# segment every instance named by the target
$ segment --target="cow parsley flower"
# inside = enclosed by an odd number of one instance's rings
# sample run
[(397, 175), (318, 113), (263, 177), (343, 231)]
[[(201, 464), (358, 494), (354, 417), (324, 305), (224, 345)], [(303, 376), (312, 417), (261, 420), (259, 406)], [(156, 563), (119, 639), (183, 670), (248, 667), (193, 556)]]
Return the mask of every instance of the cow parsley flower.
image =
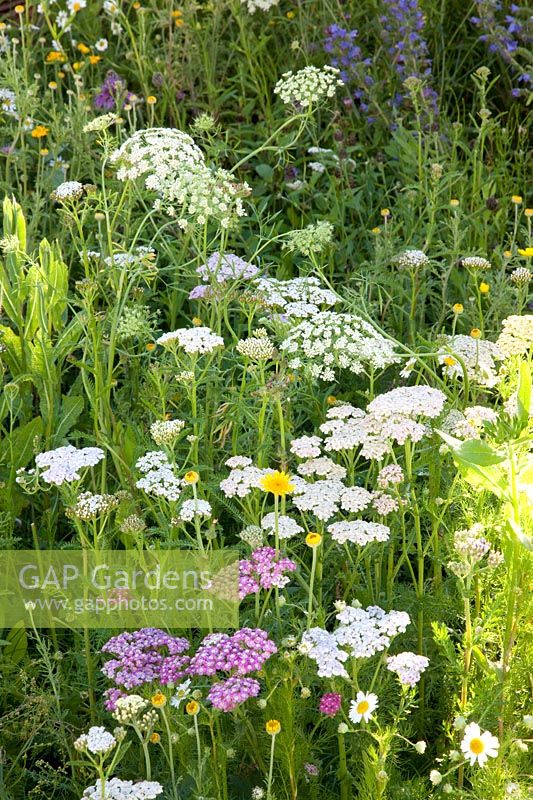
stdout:
[(339, 78), (340, 71), (336, 68), (327, 65), (321, 68), (307, 66), (295, 73), (291, 71), (282, 74), (282, 78), (275, 84), (274, 93), (279, 95), (284, 104), (291, 104), (303, 108), (307, 108), (326, 98), (330, 98), (334, 96), (338, 87), (344, 84)]
[(443, 373), (450, 377), (459, 379), (463, 378), (463, 363), (470, 381), (479, 385), (490, 388), (496, 385), (498, 379), (497, 372), (497, 362), (505, 359), (505, 353), (499, 341), (495, 344), (489, 341), (481, 339), (476, 339), (471, 336), (461, 335), (450, 336), (445, 335), (439, 338), (444, 351), (439, 354), (438, 359), (443, 368)]
[(267, 11), (278, 4), (279, 0), (241, 0), (241, 3), (246, 5), (248, 11), (252, 14), (258, 10), (263, 11)]
[[(304, 529), (294, 520), (287, 515), (279, 514), (278, 517), (278, 534), (280, 539), (289, 539), (303, 532)], [(275, 513), (272, 512), (265, 515), (261, 521), (261, 528), (268, 533), (273, 535), (275, 531), (276, 517)]]
[(413, 271), (423, 268), (429, 265), (430, 261), (426, 254), (420, 250), (410, 249), (412, 250), (407, 250), (398, 256), (395, 260), (396, 265), (400, 270)]
[(78, 181), (73, 180), (64, 182), (57, 186), (50, 196), (57, 202), (63, 202), (69, 200), (77, 200), (83, 195), (84, 187), (82, 183)]
[(364, 372), (366, 368), (381, 370), (398, 361), (393, 343), (377, 332), (369, 323), (354, 315), (324, 311), (316, 314), (310, 319), (301, 322), (291, 330), (280, 346), (280, 350), (287, 354), (290, 369), (306, 369), (313, 377), (329, 382), (335, 380), (335, 370), (344, 369), (356, 374)]
[(266, 306), (280, 310), (284, 318), (293, 318), (302, 319), (316, 315), (320, 310), (334, 305), (340, 302), (340, 298), (332, 291), (322, 286), (318, 278), (310, 277), (300, 277), (287, 280), (280, 280), (269, 277), (263, 277), (254, 282), (254, 295), (257, 295)]
[(179, 520), (183, 522), (191, 522), (196, 517), (210, 518), (212, 511), (212, 507), (208, 501), (201, 499), (189, 499), (183, 503), (177, 515)]
[(286, 240), (283, 245), (283, 249), (287, 249), (291, 252), (296, 251), (307, 257), (315, 253), (320, 253), (327, 249), (331, 244), (333, 240), (334, 228), (332, 224), (325, 220), (321, 220), (316, 223), (308, 225), (303, 229), (290, 231), (286, 236)]
[(154, 451), (147, 453), (136, 462), (136, 467), (143, 475), (135, 484), (137, 488), (144, 490), (147, 494), (164, 498), (170, 501), (174, 501), (178, 500), (181, 494), (183, 486), (183, 481), (176, 476), (166, 454), (161, 451)]

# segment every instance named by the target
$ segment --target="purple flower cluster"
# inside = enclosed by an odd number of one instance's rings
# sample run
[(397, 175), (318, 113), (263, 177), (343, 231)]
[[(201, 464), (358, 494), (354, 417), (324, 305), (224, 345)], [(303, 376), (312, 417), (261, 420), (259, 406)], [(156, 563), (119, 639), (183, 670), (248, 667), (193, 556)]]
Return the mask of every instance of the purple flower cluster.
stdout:
[(275, 644), (268, 637), (267, 632), (261, 629), (243, 628), (232, 635), (221, 633), (210, 634), (205, 637), (198, 650), (191, 660), (188, 670), (188, 675), (213, 675), (218, 671), (244, 675), (260, 670), (267, 659), (277, 651)]
[[(364, 58), (360, 47), (357, 43), (358, 30), (348, 30), (336, 24), (327, 27), (324, 48), (332, 57), (330, 63), (340, 69), (344, 83), (349, 86), (359, 109), (366, 115), (368, 122), (375, 122), (378, 108), (385, 92), (387, 105), (393, 110), (400, 109), (408, 98), (402, 84), (408, 78), (416, 78), (422, 82), (421, 95), (425, 106), (423, 110), (428, 119), (437, 115), (437, 96), (431, 85), (431, 62), (426, 41), (423, 34), (425, 25), (424, 17), (417, 0), (382, 0), (382, 12), (380, 16), (380, 34), (386, 46), (387, 64), (393, 63), (394, 73), (377, 63), (378, 59)], [(378, 71), (392, 79), (392, 85), (376, 82), (374, 76)]]
[[(173, 636), (159, 629), (153, 628), (145, 628), (134, 632), (124, 632), (112, 638), (103, 646), (102, 651), (117, 656), (106, 663), (102, 669), (105, 676), (112, 680), (120, 687), (130, 689), (148, 683), (156, 682), (164, 685), (175, 682), (186, 675), (190, 657), (182, 654), (190, 647), (187, 639)], [(113, 687), (106, 694), (106, 707), (112, 711), (121, 690)]]
[(135, 99), (135, 95), (128, 91), (126, 83), (115, 71), (111, 70), (107, 72), (103, 85), (94, 97), (93, 104), (96, 109), (107, 111), (117, 110), (124, 107), (124, 105), (131, 102)]
[(260, 688), (259, 682), (256, 679), (237, 676), (233, 676), (224, 681), (216, 683), (212, 686), (208, 694), (208, 698), (214, 707), (225, 712), (231, 711), (246, 700), (259, 694)]
[(482, 31), (479, 39), (487, 44), (489, 52), (499, 55), (510, 67), (516, 77), (517, 85), (513, 87), (512, 92), (513, 97), (519, 97), (527, 94), (533, 87), (533, 79), (531, 58), (523, 64), (523, 58), (527, 58), (527, 53), (531, 53), (531, 46), (533, 42), (533, 16), (527, 6), (520, 6), (513, 3), (504, 3), (499, 0), (476, 0), (476, 15), (471, 18), (471, 22)]
[(212, 685), (207, 697), (217, 709), (227, 712), (233, 710), (236, 706), (259, 693), (260, 686), (257, 680), (243, 676), (259, 671), (267, 659), (277, 651), (275, 644), (268, 638), (268, 634), (261, 629), (244, 628), (231, 635), (219, 633), (206, 636), (195, 655), (191, 660), (188, 672), (192, 676), (214, 675), (218, 672), (233, 674)]
[(332, 717), (336, 715), (341, 708), (342, 698), (340, 694), (336, 693), (326, 693), (320, 698), (319, 708), (320, 712)]
[(349, 30), (337, 24), (333, 24), (326, 28), (326, 37), (324, 41), (324, 51), (331, 55), (330, 64), (340, 70), (340, 76), (345, 84), (351, 88), (353, 98), (356, 102), (359, 109), (366, 114), (368, 122), (375, 122), (375, 117), (370, 114), (371, 103), (369, 93), (374, 84), (374, 79), (371, 74), (372, 58), (362, 58), (362, 52), (356, 41), (358, 34), (358, 30)]
[(118, 685), (107, 690), (105, 704), (106, 710), (113, 711), (117, 700), (126, 694), (122, 689), (130, 689), (147, 683), (172, 684), (186, 676), (213, 676), (220, 672), (225, 674), (222, 679), (211, 687), (208, 697), (215, 707), (224, 711), (230, 711), (249, 698), (257, 696), (261, 687), (256, 679), (243, 677), (260, 670), (267, 659), (277, 651), (276, 645), (262, 629), (243, 628), (232, 635), (218, 633), (206, 635), (193, 657), (183, 655), (190, 645), (186, 639), (173, 636), (156, 628), (146, 628), (133, 632), (125, 632), (111, 639), (103, 646), (102, 651), (117, 656), (106, 663), (102, 669), (103, 674)]
[(250, 558), (239, 562), (239, 595), (240, 599), (257, 592), (261, 589), (281, 588), (289, 582), (290, 578), (284, 573), (296, 571), (297, 567), (295, 562), (285, 557), (281, 557), (272, 547), (265, 546), (257, 549), (251, 554)]

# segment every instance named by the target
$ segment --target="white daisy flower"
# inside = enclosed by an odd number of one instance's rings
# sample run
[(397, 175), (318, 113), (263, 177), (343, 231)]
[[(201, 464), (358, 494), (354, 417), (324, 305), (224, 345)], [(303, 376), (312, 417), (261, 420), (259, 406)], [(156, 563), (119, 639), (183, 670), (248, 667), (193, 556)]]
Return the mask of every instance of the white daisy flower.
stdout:
[(100, 52), (105, 52), (108, 48), (108, 40), (105, 38), (100, 38), (95, 44), (95, 49)]
[(479, 725), (473, 722), (467, 725), (464, 732), (464, 737), (461, 743), (461, 749), (466, 759), (473, 765), (477, 762), (480, 766), (484, 766), (489, 757), (496, 757), (499, 749), (499, 740), (488, 731), (481, 732)]
[(363, 719), (366, 723), (372, 718), (374, 710), (377, 708), (379, 700), (376, 694), (372, 693), (365, 693), (360, 690), (357, 694), (356, 698), (351, 704), (349, 714), (350, 720), (354, 723), (358, 723)]
[(187, 679), (176, 687), (175, 693), (171, 699), (171, 705), (176, 708), (179, 708), (182, 701), (188, 697), (191, 680)]

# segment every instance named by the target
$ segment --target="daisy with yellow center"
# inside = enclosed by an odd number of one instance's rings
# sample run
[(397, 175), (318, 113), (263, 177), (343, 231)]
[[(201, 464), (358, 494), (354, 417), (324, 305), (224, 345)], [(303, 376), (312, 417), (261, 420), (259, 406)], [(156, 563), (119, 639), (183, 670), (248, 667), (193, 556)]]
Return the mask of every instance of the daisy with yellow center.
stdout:
[(260, 481), (260, 486), (263, 490), (263, 491), (272, 493), (276, 497), (283, 497), (293, 492), (295, 488), (295, 485), (291, 483), (289, 474), (282, 471), (277, 470), (262, 477)]
[(273, 736), (277, 735), (281, 730), (281, 725), (280, 721), (275, 719), (271, 719), (266, 722), (265, 727), (266, 732), (270, 735)]
[(451, 356), (447, 356), (443, 359), (443, 363), (447, 366), (451, 367), (455, 365), (457, 363), (455, 359)]
[(356, 699), (351, 704), (349, 714), (349, 718), (355, 725), (362, 721), (367, 722), (372, 718), (373, 714), (379, 703), (377, 695), (373, 693), (365, 693), (360, 690), (357, 694)]
[(488, 731), (482, 732), (477, 723), (471, 723), (466, 726), (463, 739), (461, 743), (461, 749), (465, 757), (470, 763), (472, 767), (476, 762), (483, 767), (486, 763), (489, 757), (493, 758), (497, 756), (499, 745), (499, 740)]
[(158, 708), (166, 706), (167, 699), (165, 695), (161, 692), (156, 692), (151, 698), (151, 702), (154, 707)]

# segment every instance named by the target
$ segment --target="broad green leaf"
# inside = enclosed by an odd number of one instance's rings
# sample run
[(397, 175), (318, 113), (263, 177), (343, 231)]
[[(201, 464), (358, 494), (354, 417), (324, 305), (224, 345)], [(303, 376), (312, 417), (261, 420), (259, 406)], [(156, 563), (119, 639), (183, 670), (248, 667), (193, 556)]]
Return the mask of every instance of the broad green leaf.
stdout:
[(3, 658), (11, 663), (16, 664), (22, 660), (26, 654), (27, 650), (27, 640), (26, 629), (23, 622), (21, 620), (15, 627), (11, 629), (7, 635), (8, 644), (3, 648)]
[(76, 424), (84, 408), (84, 399), (79, 396), (64, 396), (62, 399), (60, 415), (59, 421), (55, 429), (55, 433), (54, 437), (59, 447), (59, 444)]
[(33, 456), (33, 447), (34, 439), (42, 434), (42, 421), (40, 417), (37, 417), (26, 424), (14, 429), (10, 434), (2, 438), (0, 442), (0, 463), (8, 466), (14, 469), (18, 469), (27, 465)]

